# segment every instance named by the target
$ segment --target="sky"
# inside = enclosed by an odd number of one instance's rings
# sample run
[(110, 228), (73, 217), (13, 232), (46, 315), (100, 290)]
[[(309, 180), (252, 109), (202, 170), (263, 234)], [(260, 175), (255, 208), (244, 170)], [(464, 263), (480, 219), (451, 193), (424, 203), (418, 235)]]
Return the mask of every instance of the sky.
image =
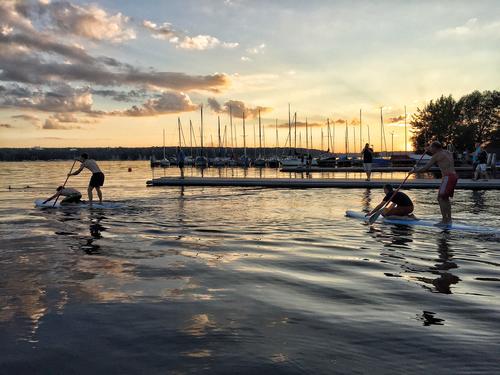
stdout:
[[(70, 147), (157, 146), (162, 144), (162, 134), (165, 129), (166, 145), (178, 145), (180, 120), (183, 144), (200, 143), (200, 107), (204, 106), (204, 146), (218, 145), (218, 120), (220, 116), (221, 139), (228, 145), (244, 145), (242, 117), (245, 112), (246, 145), (258, 144), (258, 115), (259, 111), (266, 146), (285, 146), (288, 134), (288, 109), (290, 104), (292, 121), (297, 118), (297, 146), (306, 147), (306, 120), (309, 146), (327, 148), (327, 120), (335, 134), (334, 151), (345, 151), (346, 123), (350, 152), (369, 141), (377, 149), (404, 150), (405, 136), (404, 115), (406, 106), (408, 124), (413, 113), (431, 99), (450, 94), (457, 98), (474, 90), (500, 89), (500, 1), (472, 1), (408, 0), (352, 1), (322, 0), (297, 1), (231, 0), (173, 0), (69, 1), (47, 0), (19, 1), (1, 0), (0, 5), (0, 147)], [(385, 143), (381, 145), (381, 107), (384, 125)], [(231, 138), (229, 111), (233, 116), (233, 134)], [(411, 130), (408, 126), (406, 140), (410, 143)]]

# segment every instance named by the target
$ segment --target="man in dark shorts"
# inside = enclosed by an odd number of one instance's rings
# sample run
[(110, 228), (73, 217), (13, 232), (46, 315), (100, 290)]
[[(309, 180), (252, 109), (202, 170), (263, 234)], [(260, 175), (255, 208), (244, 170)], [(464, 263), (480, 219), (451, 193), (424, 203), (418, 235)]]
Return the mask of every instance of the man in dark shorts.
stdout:
[(43, 202), (44, 204), (60, 196), (62, 196), (65, 198), (61, 201), (61, 205), (64, 205), (72, 203), (79, 203), (81, 202), (82, 194), (77, 190), (73, 188), (69, 187), (66, 187), (60, 186), (56, 189), (56, 193), (52, 196)]
[(95, 189), (98, 195), (99, 199), (99, 203), (102, 204), (102, 195), (101, 188), (104, 183), (105, 177), (95, 160), (89, 158), (88, 153), (83, 153), (80, 159), (81, 165), (79, 169), (72, 173), (68, 174), (68, 176), (77, 175), (85, 168), (86, 168), (92, 172), (92, 174), (87, 191), (89, 199), (89, 204), (92, 205), (93, 199), (93, 189)]
[(362, 151), (363, 160), (363, 164), (364, 170), (367, 176), (366, 181), (370, 181), (371, 177), (372, 164), (373, 160), (373, 149), (369, 147), (369, 143), (366, 143), (364, 148)]
[(438, 225), (448, 225), (452, 223), (451, 205), (450, 198), (454, 196), (454, 191), (458, 181), (458, 176), (455, 170), (453, 156), (449, 151), (444, 150), (440, 142), (434, 141), (426, 150), (432, 154), (432, 157), (427, 164), (420, 168), (412, 170), (410, 173), (419, 173), (428, 170), (432, 165), (437, 164), (441, 171), (442, 177), (442, 182), (438, 194), (438, 200), (442, 216), (442, 220)]
[(399, 190), (395, 195), (394, 192), (393, 185), (387, 184), (384, 186), (384, 190), (385, 196), (382, 202), (370, 212), (365, 216), (370, 216), (374, 213), (378, 211), (389, 201), (391, 202), (382, 212), (383, 217), (390, 216), (409, 216), (413, 217), (412, 212), (413, 214), (414, 207), (413, 203), (409, 196)]

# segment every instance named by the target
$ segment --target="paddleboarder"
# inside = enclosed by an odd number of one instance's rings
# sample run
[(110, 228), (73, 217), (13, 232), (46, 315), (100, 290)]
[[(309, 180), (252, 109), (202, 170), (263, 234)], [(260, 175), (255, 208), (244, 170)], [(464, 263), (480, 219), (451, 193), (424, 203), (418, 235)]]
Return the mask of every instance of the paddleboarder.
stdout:
[(77, 190), (73, 188), (69, 187), (66, 187), (60, 186), (56, 189), (56, 193), (52, 196), (43, 202), (44, 205), (46, 203), (61, 196), (66, 197), (61, 201), (61, 205), (63, 205), (73, 203), (79, 203), (81, 202), (82, 194)]
[(451, 224), (452, 220), (450, 199), (454, 194), (454, 190), (458, 181), (458, 176), (455, 170), (453, 155), (448, 151), (444, 150), (440, 142), (434, 141), (426, 150), (432, 154), (432, 158), (421, 168), (415, 168), (409, 173), (418, 173), (426, 171), (435, 164), (437, 164), (441, 171), (442, 177), (442, 182), (438, 194), (438, 200), (442, 217), (442, 221), (438, 224), (446, 225)]
[(104, 184), (105, 176), (97, 164), (95, 160), (89, 159), (89, 155), (86, 153), (82, 153), (80, 159), (77, 160), (81, 162), (80, 168), (74, 172), (68, 174), (68, 178), (70, 176), (78, 175), (84, 168), (86, 168), (93, 173), (90, 179), (88, 188), (87, 193), (88, 191), (89, 204), (92, 205), (93, 199), (93, 190), (95, 189), (98, 195), (99, 203), (102, 204), (102, 195), (101, 188)]
[(414, 206), (412, 201), (410, 197), (404, 193), (400, 191), (394, 193), (394, 189), (391, 184), (384, 185), (384, 190), (385, 196), (380, 204), (371, 211), (364, 216), (368, 216), (367, 217), (372, 215), (386, 205), (389, 200), (391, 202), (383, 209), (381, 213), (383, 217), (392, 216), (413, 216)]
[(185, 154), (183, 150), (179, 147), (177, 147), (176, 151), (176, 155), (178, 166), (180, 170), (180, 178), (183, 179), (184, 179), (184, 174), (185, 158)]

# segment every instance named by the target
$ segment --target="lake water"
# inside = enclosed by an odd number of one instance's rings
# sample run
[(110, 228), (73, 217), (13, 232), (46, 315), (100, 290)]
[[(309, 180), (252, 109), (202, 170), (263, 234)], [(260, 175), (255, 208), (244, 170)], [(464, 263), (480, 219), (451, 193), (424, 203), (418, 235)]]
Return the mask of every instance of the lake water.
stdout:
[[(152, 177), (148, 162), (101, 162), (106, 178), (104, 197), (119, 207), (111, 209), (34, 209), (33, 200), (51, 195), (55, 187), (63, 182), (71, 162), (0, 163), (0, 374), (142, 373), (151, 374), (246, 373), (313, 374), (430, 374), (500, 373), (500, 239), (498, 235), (441, 231), (436, 228), (381, 225), (368, 226), (343, 216), (346, 209), (363, 210), (376, 205), (383, 195), (379, 190), (310, 189), (306, 190), (229, 188), (188, 188), (146, 187), (145, 182)], [(456, 221), (499, 228), (500, 192), (457, 191), (453, 206)], [(418, 216), (438, 220), (439, 213), (434, 190), (413, 190), (408, 193), (414, 200)], [(85, 192), (89, 174), (84, 172), (67, 183)], [(249, 170), (247, 176), (266, 175), (276, 177), (280, 172)], [(177, 174), (176, 168), (156, 172), (155, 176)], [(241, 169), (219, 172), (224, 175), (242, 175)]]

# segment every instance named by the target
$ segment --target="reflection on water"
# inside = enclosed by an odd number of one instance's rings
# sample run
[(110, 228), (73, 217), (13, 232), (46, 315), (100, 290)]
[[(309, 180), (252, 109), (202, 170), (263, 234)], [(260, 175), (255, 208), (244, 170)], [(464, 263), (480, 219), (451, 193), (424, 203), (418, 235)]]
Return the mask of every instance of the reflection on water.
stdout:
[[(382, 191), (329, 189), (306, 190), (226, 188), (147, 188), (144, 181), (152, 176), (148, 167), (137, 162), (103, 162), (108, 178), (104, 191), (105, 199), (121, 202), (116, 209), (37, 210), (32, 207), (33, 200), (49, 193), (58, 182), (66, 163), (46, 163), (47, 181), (39, 181), (36, 169), (13, 163), (0, 173), (8, 173), (13, 185), (38, 187), (22, 191), (0, 191), (2, 249), (0, 255), (0, 373), (11, 373), (69, 373), (85, 371), (92, 373), (369, 373), (442, 373), (444, 357), (450, 374), (464, 372), (498, 373), (499, 298), (500, 262), (498, 238), (401, 225), (369, 225), (343, 217), (346, 209), (369, 211), (384, 197)], [(500, 227), (497, 192), (457, 192), (454, 202), (458, 219), (474, 224)], [(433, 191), (409, 191), (422, 217), (439, 217)], [(84, 189), (88, 175), (70, 180), (71, 186)], [(280, 172), (249, 169), (244, 172), (250, 177)], [(241, 174), (241, 170), (206, 170), (205, 174)], [(177, 173), (175, 169), (162, 171), (167, 175)]]

